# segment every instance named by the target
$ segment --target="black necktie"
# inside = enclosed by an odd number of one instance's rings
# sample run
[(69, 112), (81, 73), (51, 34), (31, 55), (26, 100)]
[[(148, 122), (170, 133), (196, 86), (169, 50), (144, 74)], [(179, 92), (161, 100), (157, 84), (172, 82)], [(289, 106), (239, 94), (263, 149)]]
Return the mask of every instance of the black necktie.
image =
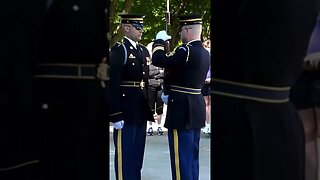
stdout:
[(140, 55), (142, 55), (141, 49), (139, 45), (137, 43), (136, 47)]

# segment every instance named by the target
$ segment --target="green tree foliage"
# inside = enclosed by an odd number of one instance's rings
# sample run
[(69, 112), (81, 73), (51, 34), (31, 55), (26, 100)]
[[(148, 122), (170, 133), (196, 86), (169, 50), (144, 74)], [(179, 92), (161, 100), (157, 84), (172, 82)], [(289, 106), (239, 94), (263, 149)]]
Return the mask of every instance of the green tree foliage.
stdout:
[[(144, 21), (145, 29), (144, 27), (143, 39), (139, 42), (146, 45), (150, 42), (153, 41), (155, 37), (157, 32), (166, 28), (165, 14), (167, 10), (167, 0), (111, 0), (110, 11), (109, 12), (110, 20), (110, 32), (109, 36), (111, 45), (122, 39), (123, 35), (120, 26), (120, 19), (119, 14), (124, 13), (129, 13), (140, 14), (145, 15)], [(211, 0), (170, 0), (169, 8), (171, 15), (171, 23), (168, 27), (168, 34), (172, 36), (171, 45), (172, 50), (178, 43), (180, 39), (179, 30), (180, 32), (177, 16), (186, 14), (195, 13), (203, 15), (203, 35), (204, 39), (210, 37), (210, 21), (211, 15), (210, 8)]]

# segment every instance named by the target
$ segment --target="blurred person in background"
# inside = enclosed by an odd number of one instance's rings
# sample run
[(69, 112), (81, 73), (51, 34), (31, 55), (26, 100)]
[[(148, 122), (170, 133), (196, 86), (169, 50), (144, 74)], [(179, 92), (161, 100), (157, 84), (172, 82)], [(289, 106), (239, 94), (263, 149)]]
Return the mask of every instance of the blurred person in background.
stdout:
[[(201, 93), (203, 96), (205, 100), (206, 106), (206, 124), (204, 128), (202, 129), (203, 133), (207, 134), (211, 134), (211, 125), (210, 127), (211, 121), (211, 95), (210, 97), (211, 90), (210, 86), (211, 78), (211, 71), (209, 67), (205, 81), (205, 83), (201, 91)], [(212, 40), (208, 39), (203, 42), (203, 45), (207, 51), (211, 54), (211, 41)]]
[[(152, 42), (147, 45), (148, 52), (149, 50), (150, 57), (147, 57), (147, 60), (149, 68), (149, 84), (148, 95), (149, 105), (154, 115), (154, 117), (157, 122), (158, 127), (157, 128), (156, 134), (159, 135), (163, 135), (164, 133), (161, 127), (161, 123), (163, 112), (163, 107), (164, 103), (161, 99), (162, 90), (163, 86), (164, 73), (164, 69), (159, 67), (153, 66), (151, 62), (152, 54), (152, 48), (153, 42)], [(152, 125), (153, 124), (150, 120), (149, 123), (149, 127), (147, 131), (147, 136), (152, 136), (154, 133)]]

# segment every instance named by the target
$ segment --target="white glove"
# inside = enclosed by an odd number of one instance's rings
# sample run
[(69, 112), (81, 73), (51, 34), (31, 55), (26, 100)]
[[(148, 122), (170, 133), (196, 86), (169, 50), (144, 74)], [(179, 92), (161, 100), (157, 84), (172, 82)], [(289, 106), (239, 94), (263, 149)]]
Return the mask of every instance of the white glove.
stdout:
[(171, 35), (170, 37), (165, 30), (161, 30), (163, 31), (159, 31), (156, 36), (156, 41), (158, 39), (162, 39), (164, 41), (170, 40), (171, 39)]
[(124, 121), (122, 120), (114, 123), (112, 123), (112, 124), (115, 129), (122, 129), (124, 125)]
[(169, 95), (164, 95), (164, 93), (162, 93), (161, 96), (162, 101), (166, 104), (168, 104), (168, 99)]

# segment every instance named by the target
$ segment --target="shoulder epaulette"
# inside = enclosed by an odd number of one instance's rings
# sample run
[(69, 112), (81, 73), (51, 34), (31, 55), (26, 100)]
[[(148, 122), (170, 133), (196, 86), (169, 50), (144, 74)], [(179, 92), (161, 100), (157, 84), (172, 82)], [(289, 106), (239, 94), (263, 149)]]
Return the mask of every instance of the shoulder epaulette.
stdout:
[(112, 49), (114, 49), (120, 47), (122, 44), (122, 42), (117, 42), (113, 45)]
[(180, 46), (178, 49), (180, 50), (181, 49), (185, 51), (187, 51), (187, 48), (183, 46)]
[(190, 54), (189, 49), (189, 45), (187, 44), (183, 44), (176, 49), (178, 50), (182, 50), (186, 52), (187, 52), (186, 62), (188, 62), (189, 58), (189, 52)]
[(113, 45), (112, 50), (115, 50), (119, 48), (123, 49), (124, 53), (124, 59), (125, 57), (124, 61), (124, 64), (126, 64), (127, 58), (127, 53), (128, 55), (127, 50), (123, 42), (117, 42)]

